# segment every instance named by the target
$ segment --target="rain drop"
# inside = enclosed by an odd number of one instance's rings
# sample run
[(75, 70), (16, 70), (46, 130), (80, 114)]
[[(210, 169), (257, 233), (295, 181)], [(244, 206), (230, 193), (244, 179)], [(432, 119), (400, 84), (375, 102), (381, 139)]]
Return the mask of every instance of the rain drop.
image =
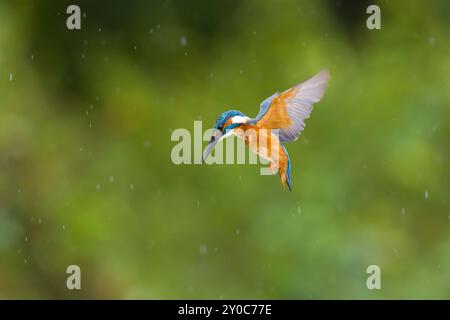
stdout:
[(205, 255), (207, 252), (207, 246), (205, 244), (201, 244), (203, 245), (200, 245), (199, 249), (199, 253), (203, 255)]
[(184, 36), (182, 36), (180, 40), (180, 43), (182, 47), (185, 47), (187, 44), (187, 38)]

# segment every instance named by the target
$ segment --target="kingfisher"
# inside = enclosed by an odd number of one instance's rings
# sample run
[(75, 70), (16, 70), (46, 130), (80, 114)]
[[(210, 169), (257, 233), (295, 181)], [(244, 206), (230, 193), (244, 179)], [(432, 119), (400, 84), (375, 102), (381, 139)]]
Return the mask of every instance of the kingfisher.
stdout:
[(308, 118), (313, 108), (313, 104), (318, 102), (322, 99), (329, 77), (329, 70), (324, 70), (300, 83), (280, 93), (276, 92), (261, 103), (259, 111), (254, 119), (237, 110), (229, 110), (222, 113), (216, 121), (211, 138), (202, 155), (202, 163), (206, 159), (219, 141), (233, 135), (243, 140), (246, 145), (260, 156), (269, 161), (272, 172), (278, 171), (283, 189), (287, 186), (292, 192), (291, 171), (291, 161), (284, 144), (298, 139), (305, 126), (304, 120)]

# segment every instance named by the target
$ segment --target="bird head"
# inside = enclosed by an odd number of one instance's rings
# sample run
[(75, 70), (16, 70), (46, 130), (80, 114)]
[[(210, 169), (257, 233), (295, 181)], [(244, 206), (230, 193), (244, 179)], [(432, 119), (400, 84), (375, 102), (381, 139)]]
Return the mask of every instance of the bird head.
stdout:
[(246, 115), (239, 111), (235, 110), (229, 110), (224, 112), (220, 115), (216, 121), (210, 140), (208, 144), (204, 150), (202, 158), (202, 162), (204, 162), (214, 148), (216, 144), (230, 134), (231, 134), (232, 130), (243, 123), (243, 121), (236, 121), (240, 119), (236, 117), (247, 118)]

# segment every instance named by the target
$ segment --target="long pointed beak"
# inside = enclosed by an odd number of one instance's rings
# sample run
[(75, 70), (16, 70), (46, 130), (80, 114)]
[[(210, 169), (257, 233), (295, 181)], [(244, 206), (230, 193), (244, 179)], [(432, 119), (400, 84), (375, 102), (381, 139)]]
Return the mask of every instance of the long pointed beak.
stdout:
[(213, 149), (214, 149), (215, 145), (219, 142), (222, 135), (220, 131), (216, 131), (212, 134), (210, 142), (208, 144), (205, 148), (202, 157), (202, 163), (204, 163), (207, 158), (210, 154)]

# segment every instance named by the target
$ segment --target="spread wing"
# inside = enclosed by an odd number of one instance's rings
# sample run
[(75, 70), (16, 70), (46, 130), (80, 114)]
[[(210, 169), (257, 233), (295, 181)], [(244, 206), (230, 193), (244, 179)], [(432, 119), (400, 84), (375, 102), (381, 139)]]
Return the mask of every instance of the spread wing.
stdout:
[(261, 103), (259, 112), (257, 116), (255, 118), (256, 121), (260, 120), (268, 110), (271, 104), (272, 104), (272, 100), (280, 93), (278, 91), (271, 96), (267, 98)]
[(304, 120), (308, 118), (313, 108), (313, 104), (321, 100), (323, 96), (327, 82), (329, 78), (329, 74), (328, 70), (323, 70), (318, 74), (295, 86), (279, 94), (277, 93), (268, 98), (261, 104), (259, 113), (255, 119), (256, 125), (261, 128), (279, 128), (280, 142), (290, 142), (298, 139), (305, 126)]

